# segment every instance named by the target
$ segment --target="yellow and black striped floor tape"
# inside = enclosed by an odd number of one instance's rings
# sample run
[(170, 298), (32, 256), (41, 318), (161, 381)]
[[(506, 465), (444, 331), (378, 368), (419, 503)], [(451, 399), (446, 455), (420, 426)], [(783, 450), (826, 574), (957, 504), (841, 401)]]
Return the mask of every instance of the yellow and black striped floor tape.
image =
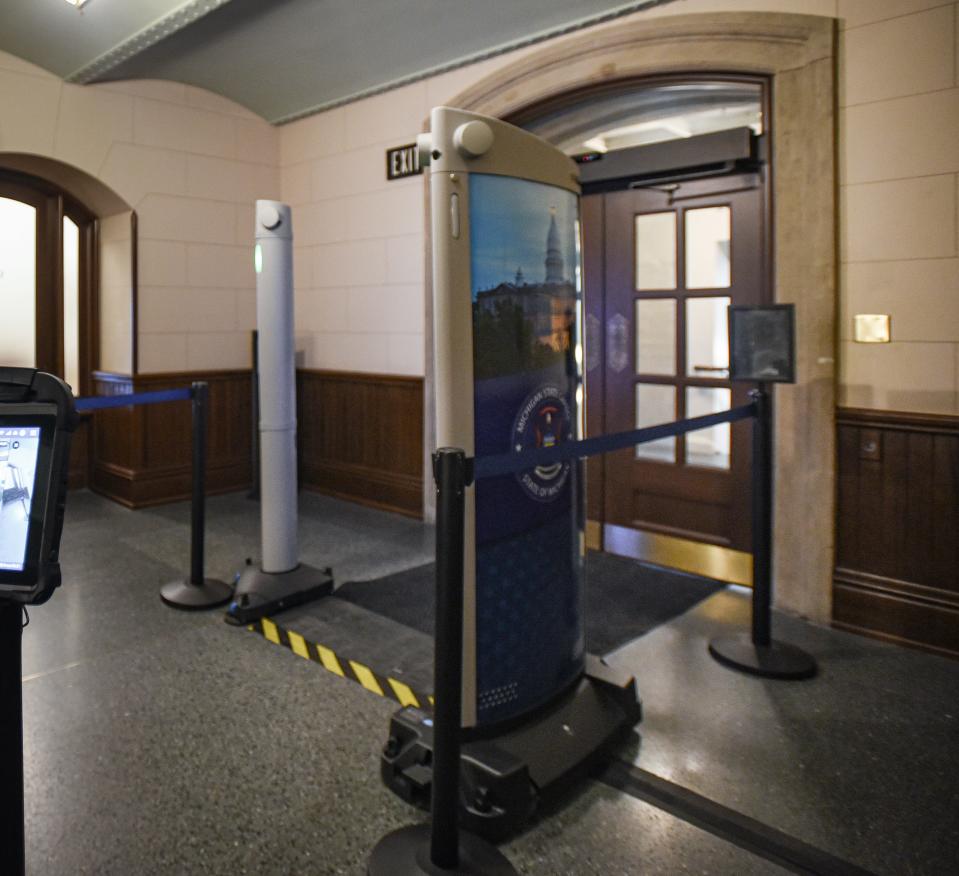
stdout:
[(266, 640), (290, 649), (294, 654), (317, 663), (333, 674), (359, 684), (367, 690), (380, 696), (394, 700), (402, 706), (412, 706), (429, 709), (433, 704), (433, 697), (415, 690), (401, 681), (378, 673), (362, 662), (342, 657), (323, 645), (307, 641), (302, 635), (281, 626), (269, 618), (263, 618), (258, 622), (248, 626), (248, 630), (260, 633)]

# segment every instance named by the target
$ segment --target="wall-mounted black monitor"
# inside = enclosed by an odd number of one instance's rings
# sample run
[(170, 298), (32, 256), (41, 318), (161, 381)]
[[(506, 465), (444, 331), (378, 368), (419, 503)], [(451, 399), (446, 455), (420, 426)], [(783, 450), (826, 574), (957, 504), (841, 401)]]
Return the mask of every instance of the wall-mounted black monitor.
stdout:
[(61, 580), (58, 555), (65, 500), (70, 441), (77, 419), (73, 398), (68, 387), (56, 377), (31, 369), (0, 368), (0, 600), (29, 604), (44, 603)]
[(729, 309), (730, 380), (736, 381), (795, 383), (795, 354), (794, 305), (790, 304), (757, 306), (733, 305)]

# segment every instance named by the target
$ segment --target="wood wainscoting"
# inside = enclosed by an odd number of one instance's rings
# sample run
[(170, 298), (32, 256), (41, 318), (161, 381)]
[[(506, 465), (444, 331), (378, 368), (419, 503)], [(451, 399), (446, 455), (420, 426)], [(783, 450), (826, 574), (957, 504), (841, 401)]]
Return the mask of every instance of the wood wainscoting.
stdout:
[[(191, 405), (189, 400), (104, 410), (93, 413), (93, 446), (90, 485), (93, 490), (131, 508), (145, 507), (189, 498), (191, 490)], [(249, 487), (251, 480), (251, 374), (249, 370), (227, 370), (186, 373), (143, 374), (133, 377), (104, 372), (94, 372), (94, 392), (99, 396), (189, 387), (194, 380), (203, 380), (209, 383), (207, 447), (207, 492), (222, 493)]]
[(298, 418), (300, 479), (303, 487), (417, 517), (423, 515), (423, 429), (424, 403), (423, 378), (302, 369), (298, 371)]
[(837, 541), (833, 615), (835, 626), (939, 652), (959, 656), (959, 418), (842, 408), (837, 413), (838, 443), (838, 468)]
[[(423, 378), (299, 369), (297, 373), (299, 470), (301, 487), (417, 517), (422, 517)], [(191, 480), (191, 415), (189, 401), (99, 411), (87, 417), (92, 449), (89, 482), (92, 489), (133, 509), (189, 498)], [(187, 387), (196, 379), (210, 383), (207, 486), (209, 494), (250, 488), (251, 480), (252, 403), (250, 370), (127, 376), (96, 371), (94, 378), (95, 394), (106, 395)], [(74, 484), (83, 486), (79, 441)]]

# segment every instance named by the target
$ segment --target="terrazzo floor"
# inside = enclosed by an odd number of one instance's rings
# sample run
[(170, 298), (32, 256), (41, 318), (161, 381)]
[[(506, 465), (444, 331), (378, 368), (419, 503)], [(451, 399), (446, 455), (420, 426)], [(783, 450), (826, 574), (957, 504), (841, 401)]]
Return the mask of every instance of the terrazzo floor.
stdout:
[[(25, 769), (28, 873), (38, 876), (85, 874), (364, 874), (367, 854), (384, 832), (424, 818), (384, 789), (379, 780), (379, 752), (394, 705), (222, 620), (222, 612), (181, 613), (162, 605), (157, 590), (187, 570), (189, 511), (186, 503), (133, 513), (87, 492), (70, 495), (61, 554), (65, 583), (48, 604), (31, 609), (24, 640)], [(959, 664), (776, 616), (777, 632), (815, 654), (823, 670), (813, 682), (775, 685), (720, 668), (705, 653), (707, 639), (745, 623), (748, 598), (734, 589), (721, 592), (682, 616), (617, 651), (610, 660), (636, 673), (646, 710), (639, 737), (620, 757), (879, 874), (953, 874), (959, 859)], [(787, 871), (629, 795), (587, 779), (562, 807), (501, 848), (521, 874), (773, 874)], [(375, 577), (429, 560), (433, 531), (416, 521), (312, 494), (301, 495), (301, 559), (333, 567), (337, 580)], [(209, 500), (207, 575), (228, 579), (258, 549), (258, 506), (238, 494)], [(350, 605), (326, 621), (326, 635), (347, 637), (346, 626), (368, 622)], [(403, 629), (381, 631), (403, 647)]]

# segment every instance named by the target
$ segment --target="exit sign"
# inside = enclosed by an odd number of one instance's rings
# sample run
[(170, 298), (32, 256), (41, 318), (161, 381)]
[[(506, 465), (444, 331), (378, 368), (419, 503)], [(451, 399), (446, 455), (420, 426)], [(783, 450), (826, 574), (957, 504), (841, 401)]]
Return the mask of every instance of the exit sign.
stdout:
[(421, 174), (423, 170), (419, 163), (419, 156), (417, 147), (415, 143), (389, 149), (386, 152), (386, 168), (388, 181), (404, 178)]

